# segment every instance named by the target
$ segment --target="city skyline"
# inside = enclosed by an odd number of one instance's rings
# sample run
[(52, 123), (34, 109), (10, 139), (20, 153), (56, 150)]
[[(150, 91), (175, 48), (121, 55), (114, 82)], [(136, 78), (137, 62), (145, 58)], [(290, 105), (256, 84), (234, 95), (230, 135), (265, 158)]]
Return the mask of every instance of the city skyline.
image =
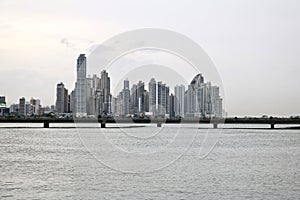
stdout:
[[(7, 105), (11, 114), (20, 116), (43, 115), (45, 111), (60, 114), (72, 113), (73, 117), (79, 117), (96, 116), (109, 114), (117, 116), (125, 116), (129, 114), (133, 114), (166, 117), (221, 117), (225, 115), (222, 104), (223, 100), (220, 95), (218, 86), (211, 86), (211, 82), (205, 83), (204, 78), (201, 73), (196, 75), (185, 90), (185, 86), (181, 83), (177, 83), (172, 91), (166, 83), (160, 80), (158, 81), (153, 77), (149, 80), (148, 84), (141, 79), (136, 83), (132, 83), (132, 87), (130, 87), (130, 81), (127, 77), (123, 82), (123, 88), (116, 97), (111, 94), (111, 87), (110, 78), (106, 70), (101, 70), (99, 78), (96, 73), (92, 77), (86, 74), (87, 69), (87, 58), (84, 54), (80, 54), (77, 59), (76, 70), (76, 80), (73, 90), (68, 90), (62, 81), (56, 85), (56, 100), (54, 105), (48, 105), (42, 108), (41, 101), (31, 98), (30, 103), (23, 97), (19, 99), (19, 104)], [(2, 104), (6, 106), (5, 96)], [(148, 85), (148, 89), (144, 86)]]
[[(121, 1), (115, 1), (111, 4), (104, 1), (89, 1), (84, 4), (77, 2), (62, 3), (58, 2), (14, 1), (3, 0), (0, 4), (1, 17), (0, 36), (1, 47), (0, 52), (1, 67), (0, 94), (7, 97), (7, 103), (17, 103), (17, 99), (24, 95), (28, 98), (33, 97), (43, 99), (43, 104), (49, 105), (55, 102), (53, 86), (63, 80), (67, 88), (74, 88), (75, 75), (69, 73), (74, 67), (74, 58), (83, 52), (87, 54), (92, 51), (93, 47), (114, 35), (130, 30), (147, 27), (163, 28), (182, 33), (196, 42), (204, 49), (214, 62), (222, 79), (225, 93), (226, 109), (230, 116), (260, 116), (264, 114), (276, 116), (300, 115), (300, 108), (296, 106), (300, 99), (299, 90), (299, 58), (298, 54), (300, 46), (299, 33), (300, 5), (299, 1), (291, 1), (275, 0), (242, 2), (233, 0), (222, 2), (201, 1), (192, 3), (151, 1), (141, 3), (135, 0), (129, 4)], [(170, 5), (173, 9), (168, 9), (168, 15), (164, 15)], [(23, 85), (17, 88), (14, 83)]]
[[(221, 117), (225, 115), (225, 112), (222, 104), (223, 100), (220, 95), (220, 91), (218, 86), (212, 86), (210, 82), (205, 83), (204, 78), (201, 74), (197, 74), (191, 81), (186, 90), (184, 85), (178, 82), (174, 87), (174, 90), (170, 90), (170, 87), (165, 83), (160, 80), (156, 82), (155, 77), (150, 78), (148, 84), (141, 79), (130, 87), (130, 81), (127, 76), (123, 81), (123, 88), (116, 94), (112, 96), (111, 89), (111, 79), (107, 72), (104, 68), (100, 73), (100, 77), (95, 74), (87, 76), (85, 72), (87, 71), (87, 59), (84, 54), (80, 54), (77, 60), (77, 79), (74, 91), (76, 98), (71, 100), (76, 109), (72, 110), (74, 116), (78, 117), (97, 116), (104, 114), (110, 114), (116, 116), (125, 116), (131, 114), (140, 114), (152, 116), (169, 117)], [(82, 102), (77, 102), (77, 98), (86, 100), (84, 105), (86, 113), (82, 111), (76, 107), (82, 107)], [(84, 93), (78, 86), (78, 82), (82, 82), (85, 82), (84, 87), (86, 91)], [(147, 84), (149, 88), (145, 88)]]
[(221, 200), (238, 199), (300, 199), (300, 77), (300, 0), (186, 0), (153, 0), (149, 1), (133, 0), (59, 0), (49, 1), (27, 0), (0, 0), (0, 169), (0, 199), (129, 199), (217, 199)]

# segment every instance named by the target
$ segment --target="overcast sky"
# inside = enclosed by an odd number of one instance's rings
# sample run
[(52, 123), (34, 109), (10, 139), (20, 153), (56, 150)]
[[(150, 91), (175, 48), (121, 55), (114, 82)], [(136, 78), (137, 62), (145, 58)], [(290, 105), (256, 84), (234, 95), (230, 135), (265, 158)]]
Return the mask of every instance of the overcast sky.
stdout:
[(55, 89), (58, 82), (63, 81), (69, 90), (74, 88), (76, 60), (80, 53), (87, 53), (92, 46), (100, 43), (117, 34), (139, 28), (159, 28), (172, 30), (185, 35), (198, 43), (207, 53), (215, 64), (223, 81), (225, 93), (226, 110), (230, 116), (259, 116), (263, 114), (288, 116), (293, 115), (300, 115), (300, 11), (300, 0), (245, 0), (169, 1), (157, 0), (145, 1), (141, 0), (119, 1), (84, 1), (74, 0), (66, 1), (0, 0), (0, 95), (5, 95), (9, 104), (18, 102), (18, 98), (24, 96), (28, 99), (32, 97), (41, 99), (43, 105), (52, 105), (55, 101)]

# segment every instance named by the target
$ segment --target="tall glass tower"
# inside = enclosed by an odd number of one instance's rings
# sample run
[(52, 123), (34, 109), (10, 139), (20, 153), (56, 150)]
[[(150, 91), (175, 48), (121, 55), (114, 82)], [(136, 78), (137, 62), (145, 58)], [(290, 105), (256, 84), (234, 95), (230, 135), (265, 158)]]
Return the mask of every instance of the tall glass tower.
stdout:
[(86, 117), (87, 115), (87, 108), (86, 85), (86, 59), (85, 54), (80, 54), (77, 60), (77, 82), (75, 90), (76, 101), (75, 102), (75, 116), (78, 117)]
[(103, 99), (103, 113), (106, 114), (111, 114), (111, 102), (110, 85), (110, 78), (107, 73), (106, 70), (102, 70), (104, 71), (101, 71), (100, 86), (100, 90), (102, 91)]
[(149, 89), (148, 87), (149, 91), (149, 112), (151, 112), (154, 116), (156, 112), (156, 93), (157, 95), (156, 90), (156, 82), (154, 78), (152, 78), (149, 83)]
[(157, 95), (158, 101), (158, 109), (157, 114), (162, 117), (166, 116), (164, 115), (169, 113), (167, 112), (169, 111), (167, 107), (168, 107), (169, 89), (169, 87), (164, 84), (160, 81), (157, 83), (158, 91), (158, 97)]
[(174, 102), (175, 116), (185, 117), (184, 116), (184, 109), (185, 111), (184, 106), (185, 102), (184, 100), (185, 90), (185, 86), (183, 85), (176, 85), (174, 89), (175, 93), (174, 98)]
[(130, 96), (129, 81), (127, 78), (125, 81), (124, 79), (124, 83), (123, 94), (124, 95), (123, 102), (124, 100), (123, 105), (124, 105), (123, 110), (123, 114), (126, 115), (130, 113)]

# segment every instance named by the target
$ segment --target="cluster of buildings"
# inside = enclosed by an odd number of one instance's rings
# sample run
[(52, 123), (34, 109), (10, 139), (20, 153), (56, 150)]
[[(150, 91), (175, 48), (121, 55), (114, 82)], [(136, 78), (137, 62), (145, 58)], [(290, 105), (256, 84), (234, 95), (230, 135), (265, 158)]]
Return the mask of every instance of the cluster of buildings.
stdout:
[(95, 75), (87, 77), (86, 70), (86, 66), (87, 60), (85, 54), (80, 54), (77, 60), (76, 74), (77, 75), (74, 89), (69, 94), (68, 90), (62, 82), (57, 84), (56, 89), (56, 99), (55, 106), (48, 107), (41, 107), (40, 100), (32, 98), (27, 102), (24, 97), (19, 99), (19, 104), (12, 104), (10, 108), (6, 108), (5, 97), (0, 97), (0, 116), (12, 115), (15, 116), (40, 116), (52, 114), (57, 116), (90, 117), (108, 116), (121, 117), (152, 117), (171, 118), (218, 117), (222, 117), (223, 113), (222, 99), (220, 95), (220, 91), (218, 86), (214, 86), (209, 82), (205, 82), (202, 74), (197, 74), (186, 88), (184, 85), (176, 85), (172, 94), (169, 86), (161, 81), (157, 81), (152, 77), (147, 85), (142, 80), (130, 87), (130, 83), (128, 79), (124, 80), (123, 84), (123, 88), (116, 97), (113, 97), (110, 90), (110, 78), (108, 74), (104, 69), (99, 76)]
[(112, 96), (110, 92), (110, 79), (107, 72), (105, 70), (101, 72), (100, 77), (93, 75), (93, 77), (86, 77), (86, 58), (84, 54), (80, 54), (77, 60), (77, 76), (74, 90), (69, 94), (63, 83), (57, 84), (56, 91), (56, 96), (55, 111), (59, 114), (68, 113), (72, 113), (76, 117), (83, 117), (105, 115), (111, 115), (112, 113), (111, 104), (112, 100)]
[(125, 116), (131, 115), (155, 117), (169, 118), (182, 117), (188, 118), (201, 117), (222, 117), (223, 113), (222, 100), (218, 86), (212, 86), (211, 82), (205, 83), (204, 78), (201, 74), (197, 74), (193, 79), (186, 89), (184, 85), (176, 85), (174, 88), (174, 94), (170, 92), (170, 88), (164, 83), (160, 81), (157, 82), (153, 77), (148, 84), (148, 90), (146, 90), (144, 82), (140, 81), (136, 84), (131, 85), (133, 86), (129, 90), (129, 81), (124, 79), (124, 85), (123, 90), (119, 93), (117, 97), (113, 97), (112, 102), (112, 114), (116, 116)]
[(204, 82), (204, 77), (200, 74), (196, 75), (188, 86), (178, 85), (174, 86), (174, 93), (171, 93), (169, 86), (161, 81), (156, 81), (154, 77), (148, 82), (148, 91), (144, 82), (140, 81), (130, 87), (130, 83), (128, 79), (124, 80), (123, 84), (123, 88), (116, 97), (113, 97), (110, 91), (110, 78), (104, 69), (99, 76), (95, 75), (91, 77), (87, 77), (86, 72), (86, 57), (82, 53), (77, 60), (77, 77), (74, 90), (69, 94), (63, 83), (57, 84), (56, 106), (56, 112), (61, 113), (71, 113), (76, 117), (91, 117), (104, 116), (127, 117), (132, 116), (145, 117), (143, 116), (168, 118), (181, 117), (191, 118), (196, 117), (222, 117), (223, 113), (222, 100), (218, 86), (214, 86), (209, 82)]
[(5, 96), (0, 96), (0, 116), (19, 116), (21, 117), (40, 116), (54, 112), (54, 106), (48, 107), (42, 107), (40, 99), (36, 99), (32, 98), (28, 101), (26, 101), (25, 97), (21, 97), (18, 104), (13, 104), (9, 106), (11, 107), (7, 107), (6, 100)]

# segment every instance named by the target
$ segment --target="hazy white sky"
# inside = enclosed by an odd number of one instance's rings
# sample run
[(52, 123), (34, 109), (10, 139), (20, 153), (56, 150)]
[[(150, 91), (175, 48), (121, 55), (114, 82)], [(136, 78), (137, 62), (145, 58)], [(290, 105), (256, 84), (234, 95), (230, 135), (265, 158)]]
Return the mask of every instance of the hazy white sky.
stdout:
[(74, 88), (76, 60), (80, 53), (87, 53), (91, 46), (100, 43), (116, 34), (139, 28), (160, 28), (172, 30), (185, 35), (198, 43), (208, 54), (214, 62), (223, 80), (225, 92), (226, 108), (229, 115), (249, 116), (266, 114), (271, 115), (300, 115), (300, 55), (300, 0), (241, 0), (173, 1), (156, 0), (146, 1), (139, 0), (121, 1), (84, 1), (74, 0), (66, 1), (0, 0), (0, 95), (5, 95), (9, 104), (18, 102), (19, 97), (24, 96), (28, 99), (34, 97), (42, 100), (43, 105), (50, 105), (55, 103), (55, 88), (57, 83), (63, 81), (70, 90)]

